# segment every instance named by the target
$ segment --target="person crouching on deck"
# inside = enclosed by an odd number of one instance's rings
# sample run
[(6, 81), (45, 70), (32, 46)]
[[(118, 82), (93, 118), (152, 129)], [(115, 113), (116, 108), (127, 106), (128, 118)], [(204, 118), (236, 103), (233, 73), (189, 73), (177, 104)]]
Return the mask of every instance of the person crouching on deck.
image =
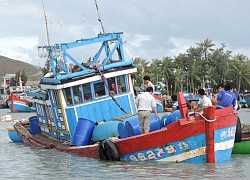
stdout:
[(193, 100), (190, 105), (191, 105), (191, 108), (194, 112), (203, 113), (203, 109), (208, 108), (206, 107), (212, 106), (212, 104), (211, 100), (207, 97), (205, 92), (204, 89), (199, 89), (198, 92), (198, 96), (200, 97), (197, 106), (196, 104)]
[(158, 119), (158, 115), (156, 107), (156, 102), (154, 97), (153, 96), (153, 88), (151, 87), (147, 87), (145, 93), (139, 94), (136, 98), (135, 102), (138, 107), (138, 115), (140, 131), (142, 134), (147, 133), (149, 133), (150, 129), (151, 113), (152, 109), (153, 109), (155, 114), (155, 118)]

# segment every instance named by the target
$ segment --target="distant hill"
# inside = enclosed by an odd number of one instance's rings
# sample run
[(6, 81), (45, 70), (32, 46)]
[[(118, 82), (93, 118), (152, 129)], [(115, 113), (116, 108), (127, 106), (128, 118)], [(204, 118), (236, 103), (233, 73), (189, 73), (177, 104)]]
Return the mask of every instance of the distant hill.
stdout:
[(3, 81), (3, 77), (8, 73), (9, 74), (15, 74), (18, 70), (23, 71), (21, 70), (25, 70), (26, 75), (28, 76), (28, 80), (34, 81), (38, 81), (41, 79), (42, 75), (42, 73), (39, 67), (32, 65), (28, 63), (12, 59), (5, 57), (0, 55), (0, 85), (1, 85)]

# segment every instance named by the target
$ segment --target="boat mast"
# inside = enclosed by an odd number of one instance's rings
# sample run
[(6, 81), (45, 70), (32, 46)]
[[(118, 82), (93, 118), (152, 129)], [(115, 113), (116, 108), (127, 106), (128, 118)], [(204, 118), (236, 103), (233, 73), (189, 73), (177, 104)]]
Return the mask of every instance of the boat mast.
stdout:
[(50, 46), (50, 40), (49, 36), (48, 27), (47, 19), (44, 6), (44, 1), (42, 0), (43, 11), (44, 15), (45, 27), (46, 38), (47, 42), (47, 46)]
[(97, 0), (95, 0), (95, 3), (98, 15), (98, 21), (100, 22), (102, 29), (102, 30), (105, 35), (104, 25), (103, 27), (102, 21), (100, 16), (99, 9), (97, 4)]

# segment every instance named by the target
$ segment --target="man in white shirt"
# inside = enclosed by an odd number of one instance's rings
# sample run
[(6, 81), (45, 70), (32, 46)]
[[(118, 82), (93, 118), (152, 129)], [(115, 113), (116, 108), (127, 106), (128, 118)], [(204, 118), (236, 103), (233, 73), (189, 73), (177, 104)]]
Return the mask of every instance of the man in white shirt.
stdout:
[(150, 77), (147, 75), (143, 77), (145, 78), (143, 78), (144, 80), (145, 85), (146, 84), (145, 88), (143, 87), (140, 88), (144, 91), (146, 91), (147, 86), (148, 87), (152, 87), (153, 89), (153, 93), (155, 89), (154, 86), (150, 80)]
[(138, 115), (140, 131), (142, 134), (145, 133), (149, 133), (150, 129), (151, 113), (151, 112), (153, 108), (155, 114), (155, 118), (158, 119), (158, 115), (156, 107), (156, 102), (154, 97), (153, 96), (153, 88), (151, 87), (147, 87), (145, 93), (139, 94), (136, 98), (135, 102), (138, 107)]
[(191, 105), (191, 110), (192, 108), (194, 112), (203, 113), (203, 109), (208, 108), (206, 107), (212, 106), (212, 104), (211, 100), (207, 97), (205, 92), (204, 89), (199, 89), (198, 92), (198, 96), (200, 97), (197, 106), (193, 100), (190, 105)]

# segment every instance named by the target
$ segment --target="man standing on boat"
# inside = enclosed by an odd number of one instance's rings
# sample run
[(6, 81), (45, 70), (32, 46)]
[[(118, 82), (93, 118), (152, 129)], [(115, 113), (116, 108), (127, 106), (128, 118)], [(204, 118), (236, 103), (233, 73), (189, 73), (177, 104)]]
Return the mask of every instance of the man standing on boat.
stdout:
[(236, 102), (237, 110), (241, 109), (240, 108), (240, 97), (239, 93), (236, 88), (237, 88), (235, 83), (232, 82), (231, 85), (232, 83), (233, 91), (231, 91), (235, 94)]
[(154, 97), (153, 96), (153, 88), (151, 87), (147, 87), (145, 93), (139, 94), (136, 98), (135, 102), (138, 107), (138, 115), (140, 131), (142, 134), (147, 133), (149, 133), (150, 129), (151, 113), (152, 109), (153, 109), (155, 114), (155, 118), (158, 119), (158, 115), (156, 107), (156, 102)]
[(143, 78), (144, 80), (145, 85), (146, 84), (145, 88), (143, 87), (140, 88), (144, 91), (146, 91), (147, 86), (148, 87), (152, 87), (153, 89), (153, 93), (155, 89), (154, 86), (150, 80), (150, 77), (147, 75), (143, 77), (145, 78)]

